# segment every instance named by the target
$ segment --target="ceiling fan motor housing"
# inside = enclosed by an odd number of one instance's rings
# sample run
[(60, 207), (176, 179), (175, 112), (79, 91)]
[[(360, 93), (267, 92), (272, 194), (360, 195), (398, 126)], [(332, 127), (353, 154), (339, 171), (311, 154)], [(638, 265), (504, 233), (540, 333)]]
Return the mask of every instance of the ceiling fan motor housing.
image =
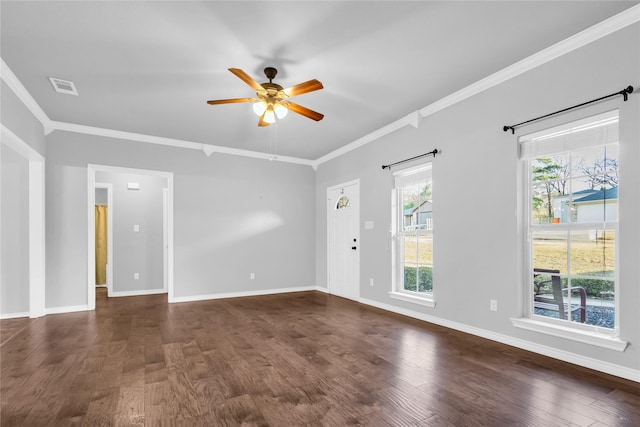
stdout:
[(284, 88), (280, 85), (272, 82), (272, 80), (277, 76), (277, 69), (273, 67), (267, 67), (263, 70), (265, 75), (269, 80), (269, 82), (261, 83), (261, 86), (266, 90), (266, 94), (262, 93), (258, 90), (257, 95), (262, 99), (264, 99), (267, 104), (272, 104), (283, 99), (286, 96), (281, 92)]
[(276, 77), (277, 73), (277, 69), (273, 67), (267, 67), (264, 69), (264, 73), (269, 80), (270, 82)]

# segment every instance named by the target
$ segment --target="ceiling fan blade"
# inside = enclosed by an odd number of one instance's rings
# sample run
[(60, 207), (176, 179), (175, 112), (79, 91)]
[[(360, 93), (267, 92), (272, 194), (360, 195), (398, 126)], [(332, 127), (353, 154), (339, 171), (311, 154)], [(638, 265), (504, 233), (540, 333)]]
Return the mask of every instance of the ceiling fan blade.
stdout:
[(208, 104), (213, 105), (224, 104), (237, 103), (250, 102), (254, 102), (257, 100), (254, 98), (235, 98), (233, 99), (211, 100), (207, 101)]
[(309, 109), (298, 104), (290, 102), (286, 102), (285, 106), (291, 111), (309, 118), (316, 121), (319, 121), (323, 119), (324, 115), (315, 111)]
[(264, 120), (265, 113), (264, 113), (259, 117), (258, 126), (263, 127), (269, 126), (271, 124)]
[(243, 70), (235, 68), (229, 68), (228, 70), (242, 80), (247, 84), (257, 91), (264, 91), (265, 89), (258, 83), (246, 73)]
[(296, 96), (321, 89), (323, 89), (322, 83), (315, 79), (314, 79), (292, 86), (282, 90), (288, 97), (292, 97)]

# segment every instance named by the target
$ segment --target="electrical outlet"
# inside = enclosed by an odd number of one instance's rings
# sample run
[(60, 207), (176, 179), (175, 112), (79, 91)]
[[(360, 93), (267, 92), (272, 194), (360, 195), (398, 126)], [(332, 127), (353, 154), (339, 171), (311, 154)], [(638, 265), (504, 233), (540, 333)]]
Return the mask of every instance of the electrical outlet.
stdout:
[(250, 279), (253, 280), (255, 279), (255, 273), (250, 273)]
[(140, 276), (139, 278), (139, 273), (134, 273), (134, 280), (139, 280)]
[(491, 299), (490, 302), (490, 310), (493, 311), (497, 311), (498, 309), (497, 300)]
[(371, 277), (369, 283), (372, 288), (374, 285), (374, 279), (372, 278)]

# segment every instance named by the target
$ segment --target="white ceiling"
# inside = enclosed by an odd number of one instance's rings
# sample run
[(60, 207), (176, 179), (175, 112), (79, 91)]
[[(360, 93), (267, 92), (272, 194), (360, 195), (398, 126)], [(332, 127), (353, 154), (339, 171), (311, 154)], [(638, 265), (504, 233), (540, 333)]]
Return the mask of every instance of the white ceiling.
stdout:
[[(299, 1), (272, 2), (220, 1), (185, 2), (145, 1), (21, 2), (4, 0), (0, 3), (1, 31), (0, 56), (52, 121), (121, 131), (315, 160), (442, 98), (639, 3), (635, 1)], [(208, 99), (251, 97), (256, 93), (226, 69), (233, 67), (243, 69), (259, 82), (266, 81), (262, 69), (272, 65), (280, 71), (274, 82), (286, 87), (314, 78), (322, 81), (325, 89), (296, 97), (293, 101), (326, 115), (320, 123), (292, 113), (274, 126), (259, 128), (250, 104), (206, 105)], [(54, 77), (74, 81), (80, 96), (56, 94), (47, 77)]]

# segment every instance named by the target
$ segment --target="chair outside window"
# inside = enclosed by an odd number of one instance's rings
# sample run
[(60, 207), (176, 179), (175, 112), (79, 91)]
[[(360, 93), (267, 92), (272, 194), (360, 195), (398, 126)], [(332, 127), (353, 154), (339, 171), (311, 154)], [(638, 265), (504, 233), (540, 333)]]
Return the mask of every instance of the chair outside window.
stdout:
[[(584, 288), (580, 287), (571, 287), (571, 296), (576, 295), (579, 297), (579, 304), (573, 303), (573, 299), (569, 297), (568, 288), (562, 288), (562, 280), (559, 274), (559, 270), (534, 268), (534, 309), (558, 312), (558, 318), (566, 320), (572, 320), (574, 312), (578, 312), (578, 318), (580, 323), (585, 323), (586, 319), (586, 292)], [(568, 317), (570, 313), (572, 317)]]

